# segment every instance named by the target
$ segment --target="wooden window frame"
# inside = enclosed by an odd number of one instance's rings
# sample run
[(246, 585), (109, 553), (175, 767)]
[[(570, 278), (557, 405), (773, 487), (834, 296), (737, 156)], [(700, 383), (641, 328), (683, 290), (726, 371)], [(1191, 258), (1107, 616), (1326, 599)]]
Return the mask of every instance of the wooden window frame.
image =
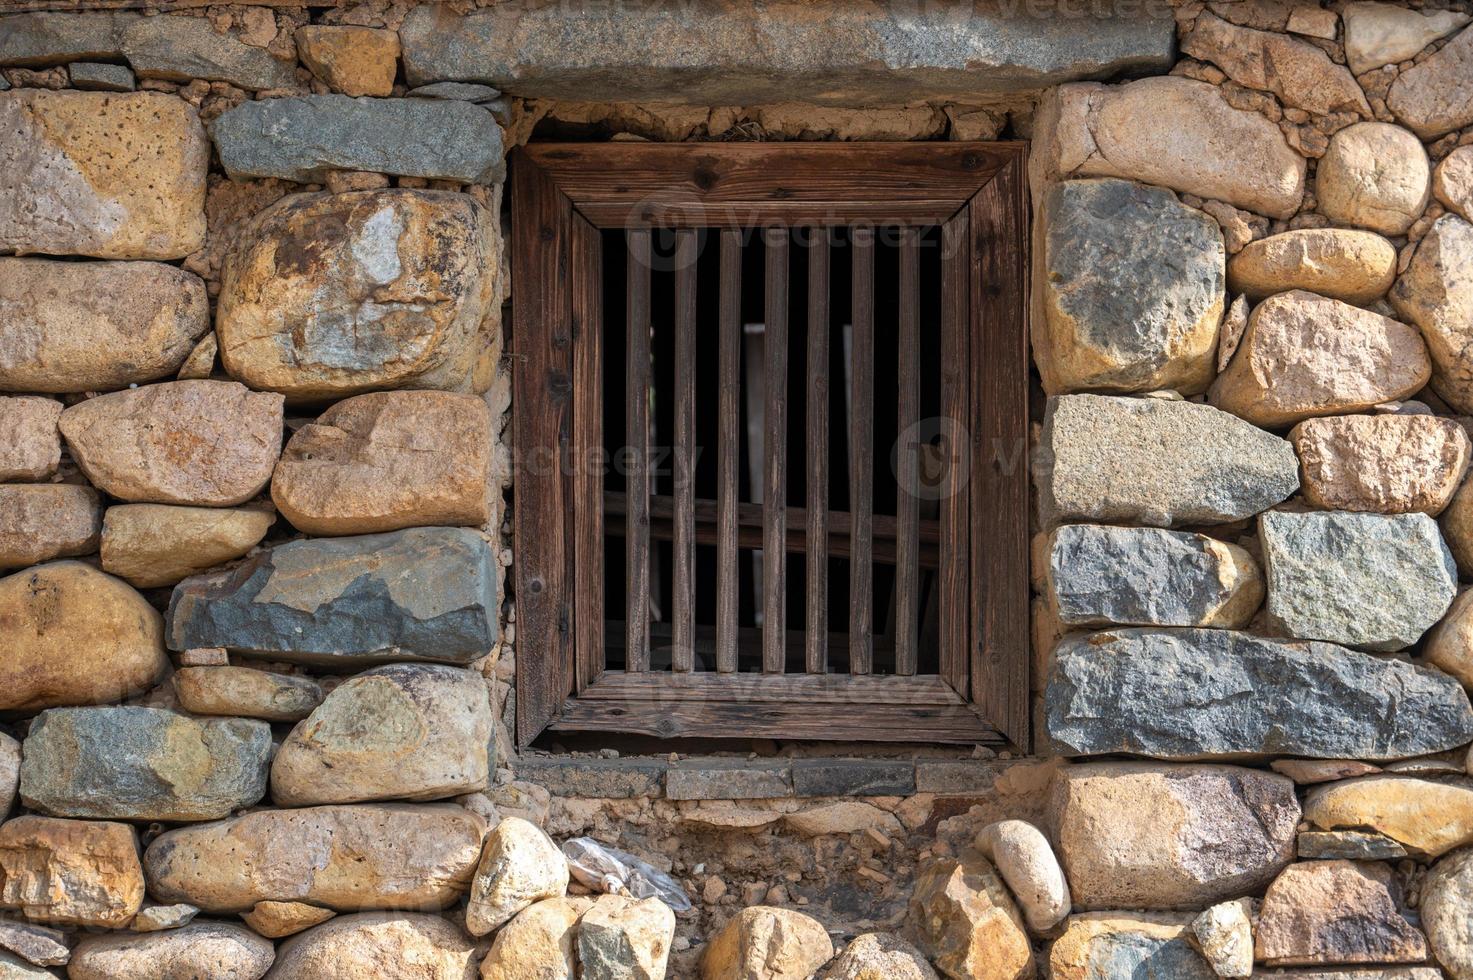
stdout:
[[(605, 731), (672, 737), (739, 737), (978, 743), (1030, 748), (1029, 521), (1026, 143), (941, 143), (531, 144), (514, 151), (511, 171), (513, 314), (512, 322), (517, 741), (524, 747), (543, 731)], [(966, 556), (967, 574), (941, 580), (942, 622), (957, 642), (943, 645), (940, 674), (913, 677), (806, 674), (629, 672), (603, 669), (603, 491), (597, 467), (558, 465), (602, 448), (601, 229), (863, 225), (941, 225), (946, 243), (942, 289), (954, 342), (967, 347), (971, 471), (965, 490), (946, 498), (940, 546)]]

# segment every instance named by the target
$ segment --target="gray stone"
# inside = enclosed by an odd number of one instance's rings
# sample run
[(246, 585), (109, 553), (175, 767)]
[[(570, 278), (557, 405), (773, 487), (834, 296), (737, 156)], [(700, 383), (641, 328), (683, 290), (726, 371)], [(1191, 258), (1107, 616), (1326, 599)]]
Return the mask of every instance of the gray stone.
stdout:
[(1299, 486), (1298, 463), (1290, 443), (1208, 405), (1180, 401), (1070, 394), (1049, 400), (1034, 471), (1042, 522), (1047, 528), (1069, 520), (1135, 523), (1163, 526), (1223, 523), (1247, 518), (1289, 497)]
[(514, 764), (517, 778), (546, 789), (552, 796), (612, 799), (627, 799), (663, 796), (663, 783), (668, 764), (665, 760), (635, 757), (611, 759), (564, 756), (535, 756), (528, 753), (516, 759)]
[(189, 578), (177, 585), (169, 604), (167, 640), (173, 650), (215, 646), (292, 662), (363, 666), (389, 660), (427, 660), (464, 664), (486, 654), (495, 641), (498, 621), (495, 556), (477, 531), (448, 528), (414, 528), (385, 534), (294, 541), (259, 554), (233, 570)]
[(196, 78), (224, 82), (250, 90), (296, 87), (296, 76), (291, 64), (275, 59), (266, 49), (248, 45), (233, 35), (217, 32), (207, 18), (141, 15), (118, 12), (89, 13), (27, 13), (0, 19), (0, 66), (44, 67), (78, 61), (127, 60), (139, 77), (183, 81)]
[(867, 796), (910, 796), (916, 792), (915, 765), (908, 761), (849, 759), (799, 759), (792, 762), (793, 794), (800, 797)]
[(479, 84), (450, 81), (429, 84), (412, 89), (405, 94), (409, 97), (445, 99), (481, 103), (497, 99), (501, 94), (499, 90), (489, 86)]
[(211, 980), (259, 980), (270, 968), (275, 958), (274, 944), (241, 925), (222, 922), (197, 922), (175, 929), (139, 935), (111, 934), (89, 936), (78, 945), (68, 969), (68, 980), (190, 980), (207, 977)]
[(0, 949), (0, 980), (54, 980), (56, 974), (49, 970), (31, 964)]
[(21, 758), (21, 743), (0, 731), (0, 822), (7, 818), (13, 805), (17, 791)]
[(1467, 96), (1473, 84), (1473, 28), (1466, 28), (1435, 53), (1397, 77), (1387, 94), (1387, 105), (1399, 120), (1424, 140), (1430, 140), (1473, 123), (1473, 100)]
[(1203, 535), (1152, 528), (1132, 528), (1097, 525), (1065, 525), (1050, 535), (1046, 575), (1048, 597), (1060, 623), (1066, 626), (1140, 625), (1243, 628), (1250, 621), (1263, 599), (1263, 576), (1257, 564), (1246, 550)]
[(897, 104), (952, 97), (974, 100), (979, 94), (1038, 90), (1067, 80), (1166, 70), (1174, 58), (1174, 23), (1165, 9), (1090, 16), (1030, 16), (1028, 10), (953, 0), (895, 8), (834, 2), (758, 8), (739, 0), (700, 0), (678, 4), (501, 5), (460, 18), (434, 5), (411, 11), (400, 30), (406, 73), (410, 85), (445, 80), (484, 82), (516, 95), (571, 100), (680, 102), (726, 106), (802, 100), (841, 105)]
[(1473, 739), (1473, 708), (1460, 684), (1437, 670), (1319, 643), (1289, 644), (1231, 631), (1126, 629), (1064, 640), (1055, 651), (1045, 696), (1048, 736), (1057, 751), (1068, 755), (1131, 753), (1170, 760), (1241, 755), (1292, 755), (1311, 758), (1397, 759), (1450, 749)]
[(672, 765), (666, 773), (666, 797), (676, 800), (714, 800), (759, 799), (786, 797), (793, 794), (790, 764), (786, 761), (701, 760)]
[(1375, 651), (1396, 651), (1412, 645), (1445, 615), (1456, 594), (1457, 578), (1456, 566), (1433, 518), (1421, 513), (1384, 515), (1330, 511), (1307, 513), (1270, 512), (1260, 516), (1259, 533), (1267, 581), (1267, 612), (1274, 627), (1295, 638), (1322, 640)]
[(333, 170), (364, 171), (473, 183), (496, 183), (504, 178), (502, 130), (490, 113), (469, 103), (448, 100), (351, 98), (339, 94), (247, 102), (224, 113), (212, 124), (211, 134), (226, 172), (234, 179), (275, 177), (300, 182), (322, 181)]
[(75, 62), (68, 65), (68, 74), (73, 87), (84, 90), (125, 92), (132, 91), (136, 88), (133, 72), (126, 66), (102, 63)]
[(1301, 860), (1328, 859), (1365, 861), (1388, 860), (1398, 860), (1407, 856), (1408, 852), (1400, 843), (1382, 834), (1356, 831), (1304, 831), (1299, 834), (1297, 840), (1297, 855)]
[(972, 759), (935, 759), (931, 760), (918, 760), (916, 764), (916, 792), (946, 795), (978, 795), (992, 792), (997, 780), (1012, 763)]
[(236, 809), (257, 803), (266, 793), (272, 745), (268, 723), (242, 719), (196, 719), (169, 711), (144, 707), (51, 708), (37, 716), (24, 743), (20, 783), (20, 797), (27, 807), (53, 816), (174, 822), (220, 819)]
[(69, 938), (65, 932), (20, 920), (0, 919), (0, 949), (9, 951), (30, 963), (41, 966), (58, 966), (66, 964), (71, 954)]
[(1117, 179), (1062, 181), (1051, 188), (1044, 199), (1043, 274), (1037, 280), (1042, 290), (1043, 329), (1034, 334), (1044, 387), (1051, 393), (1076, 390), (1146, 391), (1171, 387), (1189, 395), (1205, 391), (1214, 374), (1213, 365), (1225, 301), (1225, 248), (1220, 227), (1211, 216), (1182, 204), (1170, 190)]
[(1122, 912), (1102, 912), (1070, 916), (1063, 932), (1050, 948), (1048, 976), (1053, 980), (1215, 980), (1217, 975), (1191, 942), (1190, 916), (1145, 915)]

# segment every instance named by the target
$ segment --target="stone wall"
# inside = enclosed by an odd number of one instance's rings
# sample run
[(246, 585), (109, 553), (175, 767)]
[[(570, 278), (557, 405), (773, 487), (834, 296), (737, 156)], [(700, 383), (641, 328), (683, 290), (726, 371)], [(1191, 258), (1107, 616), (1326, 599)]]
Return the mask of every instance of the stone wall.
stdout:
[[(1473, 978), (1472, 602), (1473, 490), (1468, 488), (1473, 365), (1473, 19), (1466, 3), (1242, 2), (1021, 10), (1007, 5), (693, 4), (425, 4), (374, 1), (325, 9), (270, 5), (0, 16), (0, 978), (278, 978), (922, 978)], [(539, 129), (588, 139), (1033, 139), (1033, 350), (1048, 408), (1036, 424), (1035, 756), (769, 743), (708, 755), (513, 751), (515, 612), (509, 576), (504, 155)], [(583, 835), (624, 850), (672, 877), (694, 907), (602, 894), (599, 879), (571, 875), (557, 844)]]

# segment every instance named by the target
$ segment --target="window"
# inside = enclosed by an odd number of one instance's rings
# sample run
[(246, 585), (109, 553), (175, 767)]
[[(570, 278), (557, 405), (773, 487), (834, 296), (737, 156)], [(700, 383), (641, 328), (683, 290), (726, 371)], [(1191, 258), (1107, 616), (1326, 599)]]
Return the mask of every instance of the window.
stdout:
[(1028, 745), (1027, 235), (1021, 144), (600, 144), (532, 144), (514, 154), (512, 178), (514, 493), (518, 741), (525, 745), (544, 730), (625, 732), (670, 737), (756, 737)]

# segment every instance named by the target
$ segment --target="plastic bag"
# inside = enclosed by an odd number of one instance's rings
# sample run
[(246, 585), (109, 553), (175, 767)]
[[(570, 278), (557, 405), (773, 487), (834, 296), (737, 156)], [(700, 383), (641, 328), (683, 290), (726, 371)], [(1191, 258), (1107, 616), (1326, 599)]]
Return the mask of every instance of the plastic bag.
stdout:
[(637, 899), (658, 898), (676, 912), (688, 911), (692, 906), (690, 899), (673, 879), (634, 856), (607, 846), (587, 837), (568, 839), (562, 845), (562, 852), (568, 861), (572, 874), (580, 883), (593, 890), (613, 894), (626, 894)]

